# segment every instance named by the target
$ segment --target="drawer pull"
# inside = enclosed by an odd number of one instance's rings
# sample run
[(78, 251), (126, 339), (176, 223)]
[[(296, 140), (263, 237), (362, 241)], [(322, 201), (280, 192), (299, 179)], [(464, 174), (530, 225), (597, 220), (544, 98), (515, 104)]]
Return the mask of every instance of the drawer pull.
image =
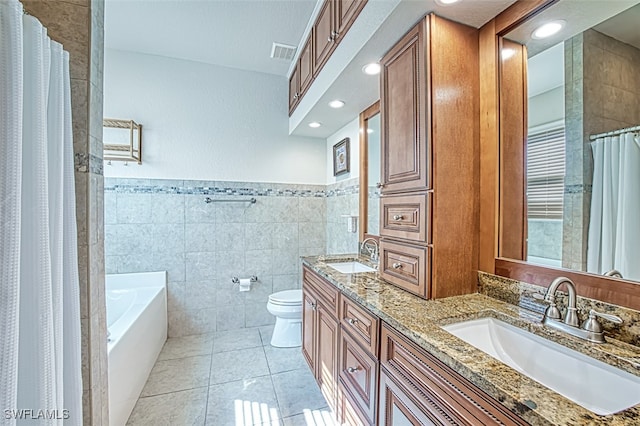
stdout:
[(353, 318), (346, 318), (347, 323), (351, 325), (354, 325), (358, 323), (358, 320)]
[(394, 220), (398, 221), (403, 219), (404, 217), (401, 215), (394, 215), (393, 218)]
[(360, 370), (360, 367), (358, 366), (356, 367), (348, 367), (347, 369), (348, 373), (350, 373), (352, 374)]
[(403, 265), (400, 263), (393, 263), (392, 266), (395, 269), (402, 269)]

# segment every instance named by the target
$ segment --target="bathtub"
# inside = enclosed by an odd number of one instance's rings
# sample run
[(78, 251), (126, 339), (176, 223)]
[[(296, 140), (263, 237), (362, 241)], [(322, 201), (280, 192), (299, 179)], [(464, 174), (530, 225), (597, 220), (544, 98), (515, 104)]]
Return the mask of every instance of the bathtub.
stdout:
[(106, 297), (107, 325), (109, 333), (107, 346), (108, 352), (109, 421), (110, 426), (121, 426), (125, 425), (131, 413), (161, 350), (167, 337), (166, 271), (156, 272), (106, 275)]

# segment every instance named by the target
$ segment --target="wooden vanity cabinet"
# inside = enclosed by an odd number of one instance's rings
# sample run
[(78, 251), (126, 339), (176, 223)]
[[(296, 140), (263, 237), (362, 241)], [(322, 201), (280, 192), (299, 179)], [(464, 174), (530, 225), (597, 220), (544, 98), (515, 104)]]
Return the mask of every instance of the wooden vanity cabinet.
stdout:
[(478, 30), (431, 14), (409, 31), (381, 60), (381, 169), (380, 240), (381, 259), (392, 258), (380, 270), (384, 279), (423, 298), (440, 298), (476, 292), (474, 272), (477, 268), (478, 232), (478, 177), (479, 103)]
[(357, 303), (344, 295), (341, 295), (339, 316), (341, 332), (340, 337), (340, 350), (338, 360), (340, 399), (338, 406), (342, 408), (341, 416), (343, 424), (350, 425), (354, 424), (375, 425), (377, 417), (378, 381), (379, 369), (378, 353), (379, 345), (379, 330), (380, 320), (374, 315)]
[(338, 398), (337, 389), (338, 380), (337, 365), (339, 346), (339, 324), (337, 319), (338, 299), (339, 292), (336, 288), (306, 268), (303, 268), (303, 316), (302, 339), (302, 353), (310, 367), (317, 382), (327, 402), (332, 410), (336, 411)]
[(404, 337), (384, 323), (381, 330), (381, 356), (380, 405), (379, 409), (380, 425), (462, 425), (469, 426), (492, 425), (502, 425), (511, 426), (528, 424), (502, 406), (496, 401), (442, 362)]
[(453, 425), (480, 426), (484, 425), (523, 426), (528, 424), (448, 366), (391, 327), (364, 307), (338, 291), (335, 287), (305, 266), (303, 270), (303, 340), (302, 351), (327, 401), (343, 425), (353, 426), (366, 425), (402, 426), (407, 425)]

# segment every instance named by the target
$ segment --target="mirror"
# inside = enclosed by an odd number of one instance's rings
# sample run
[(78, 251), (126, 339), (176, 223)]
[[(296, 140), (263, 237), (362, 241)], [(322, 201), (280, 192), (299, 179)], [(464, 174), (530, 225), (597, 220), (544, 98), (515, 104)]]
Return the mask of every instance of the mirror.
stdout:
[(360, 183), (359, 194), (360, 198), (359, 202), (360, 230), (360, 242), (370, 236), (379, 236), (379, 205), (380, 191), (376, 184), (380, 181), (380, 153), (381, 149), (380, 144), (380, 106), (378, 101), (369, 107), (360, 114)]
[[(604, 2), (582, 2), (560, 1), (506, 34), (501, 43), (501, 105), (517, 105), (518, 96), (514, 96), (512, 77), (526, 75), (526, 81), (518, 82), (526, 95), (524, 126), (519, 132), (527, 136), (525, 148), (519, 140), (503, 139), (501, 144), (517, 146), (520, 151), (501, 164), (501, 194), (524, 193), (522, 215), (501, 211), (502, 220), (500, 256), (535, 264), (599, 274), (620, 272), (624, 279), (640, 281), (640, 189), (640, 78), (640, 1)], [(563, 26), (559, 33), (546, 39), (532, 39), (532, 32), (543, 23), (561, 20)], [(501, 128), (506, 115), (510, 121), (523, 115), (515, 109), (502, 109)], [(518, 164), (518, 156), (527, 160)], [(526, 238), (508, 238), (509, 234)]]

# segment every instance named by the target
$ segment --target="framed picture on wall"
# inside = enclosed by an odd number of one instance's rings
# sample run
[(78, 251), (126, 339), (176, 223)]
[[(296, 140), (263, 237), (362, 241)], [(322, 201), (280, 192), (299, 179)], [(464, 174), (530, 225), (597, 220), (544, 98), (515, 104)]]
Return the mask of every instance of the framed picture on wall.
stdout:
[(333, 164), (334, 176), (337, 176), (346, 173), (350, 172), (349, 146), (350, 138), (345, 138), (333, 146)]

